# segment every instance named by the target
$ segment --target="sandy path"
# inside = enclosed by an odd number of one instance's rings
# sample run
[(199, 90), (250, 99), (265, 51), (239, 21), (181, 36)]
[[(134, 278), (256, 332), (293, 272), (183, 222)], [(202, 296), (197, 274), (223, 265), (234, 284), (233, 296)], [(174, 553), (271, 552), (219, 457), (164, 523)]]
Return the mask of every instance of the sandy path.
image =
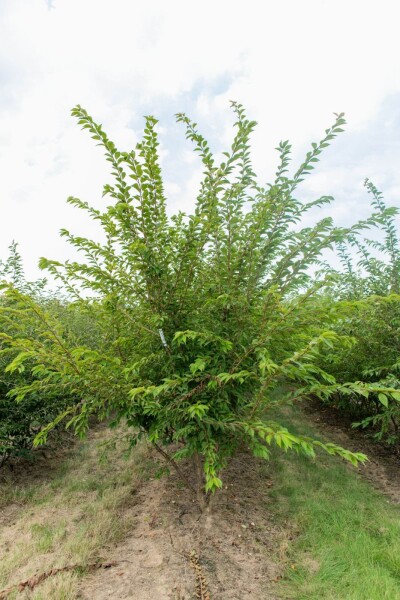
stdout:
[[(80, 588), (80, 598), (87, 600), (126, 599), (149, 600), (188, 600), (194, 598), (228, 600), (272, 600), (277, 597), (273, 594), (274, 581), (279, 575), (280, 569), (273, 559), (281, 532), (268, 521), (266, 496), (268, 481), (260, 482), (259, 463), (250, 456), (239, 456), (233, 460), (224, 477), (225, 488), (218, 496), (211, 519), (204, 523), (200, 516), (199, 510), (175, 475), (147, 482), (137, 494), (136, 503), (132, 510), (135, 524), (123, 543), (107, 551), (107, 560), (119, 561), (119, 567), (105, 571), (98, 571), (84, 579)], [(202, 578), (203, 596), (199, 589), (199, 578)]]

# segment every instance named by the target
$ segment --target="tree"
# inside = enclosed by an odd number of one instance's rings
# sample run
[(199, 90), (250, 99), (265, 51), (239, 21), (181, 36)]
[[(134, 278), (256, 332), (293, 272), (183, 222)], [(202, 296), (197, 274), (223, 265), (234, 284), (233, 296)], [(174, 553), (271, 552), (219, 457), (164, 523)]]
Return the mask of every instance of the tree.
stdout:
[(144, 435), (179, 470), (178, 459), (192, 458), (197, 466), (199, 497), (202, 505), (222, 483), (220, 473), (240, 444), (245, 443), (256, 456), (268, 458), (270, 444), (314, 456), (316, 447), (356, 463), (366, 457), (334, 445), (291, 433), (268, 415), (271, 406), (300, 399), (309, 394), (332, 394), (336, 389), (361, 388), (363, 384), (338, 384), (315, 363), (321, 348), (350, 343), (348, 339), (329, 330), (314, 332), (319, 316), (312, 298), (329, 283), (329, 279), (315, 280), (308, 269), (319, 261), (322, 252), (369, 225), (371, 219), (348, 228), (336, 227), (331, 218), (323, 218), (312, 227), (301, 227), (301, 220), (310, 209), (333, 202), (328, 195), (306, 203), (295, 197), (298, 186), (313, 169), (323, 151), (341, 130), (345, 120), (340, 113), (320, 143), (314, 143), (300, 167), (289, 177), (291, 145), (286, 140), (278, 146), (280, 161), (273, 184), (259, 185), (251, 164), (249, 140), (256, 123), (247, 119), (242, 105), (231, 103), (236, 116), (234, 140), (220, 165), (196, 125), (184, 114), (177, 115), (202, 162), (204, 175), (192, 214), (179, 213), (169, 218), (158, 154), (157, 119), (146, 117), (143, 139), (132, 152), (120, 152), (99, 125), (79, 105), (71, 112), (105, 151), (115, 183), (103, 186), (112, 203), (103, 211), (71, 196), (67, 202), (86, 212), (100, 224), (107, 238), (104, 245), (64, 230), (60, 233), (85, 256), (82, 262), (41, 260), (40, 264), (64, 285), (70, 299), (96, 321), (99, 333), (96, 344), (84, 343), (67, 334), (58, 320), (36, 306), (35, 301), (10, 286), (4, 287), (4, 296), (16, 300), (25, 329), (36, 328), (36, 338), (23, 336), (17, 331), (2, 339), (16, 354), (8, 368), (11, 372), (30, 360), (39, 383), (16, 388), (12, 393), (19, 400), (36, 391), (59, 386), (77, 399), (37, 436), (40, 443), (54, 424), (68, 417), (67, 425), (84, 434), (92, 414), (118, 422), (123, 418), (131, 429), (131, 444)]

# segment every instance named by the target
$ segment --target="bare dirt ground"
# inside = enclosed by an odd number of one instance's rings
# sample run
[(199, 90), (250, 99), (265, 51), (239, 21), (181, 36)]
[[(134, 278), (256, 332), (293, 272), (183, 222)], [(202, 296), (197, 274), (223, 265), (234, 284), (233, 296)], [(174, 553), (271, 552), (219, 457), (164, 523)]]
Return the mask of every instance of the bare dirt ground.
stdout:
[(302, 406), (309, 420), (315, 424), (318, 431), (328, 439), (337, 443), (350, 450), (362, 452), (367, 455), (368, 461), (358, 469), (364, 478), (368, 480), (373, 487), (382, 492), (395, 504), (400, 504), (400, 454), (398, 448), (380, 443), (368, 438), (365, 431), (352, 428), (350, 419), (345, 417), (336, 409), (329, 407), (322, 407), (320, 403), (310, 402)]
[[(197, 504), (174, 472), (168, 477), (127, 480), (123, 500), (117, 511), (104, 513), (105, 517), (120, 520), (122, 532), (117, 541), (103, 543), (93, 556), (93, 560), (113, 566), (93, 570), (86, 574), (65, 574), (65, 588), (71, 591), (60, 596), (62, 575), (54, 576), (31, 592), (27, 589), (13, 597), (65, 600), (191, 600), (197, 598), (201, 600), (278, 600), (277, 584), (287, 565), (287, 551), (294, 533), (288, 524), (275, 525), (270, 509), (268, 491), (273, 485), (265, 464), (243, 452), (233, 460), (223, 476), (224, 487), (216, 497), (211, 517), (201, 518)], [(389, 501), (400, 504), (400, 487), (399, 456), (389, 448), (369, 440), (363, 432), (356, 430), (335, 411), (311, 403), (303, 406), (308, 419), (323, 436), (352, 450), (365, 452), (370, 460), (358, 470), (373, 486), (386, 494)], [(35, 504), (29, 511), (16, 501), (0, 504), (0, 528), (3, 552), (26, 541), (26, 547), (32, 543), (30, 530), (27, 524), (51, 520), (52, 514), (49, 505)], [(6, 469), (7, 477), (20, 487), (35, 483), (43, 490), (49, 485), (54, 474), (70, 453), (61, 449), (46, 455), (39, 451), (33, 464), (17, 464), (13, 472)], [(40, 573), (52, 565), (52, 560), (58, 566), (76, 562), (73, 556), (61, 552), (58, 563), (50, 554), (45, 553), (36, 560), (32, 558), (22, 563), (12, 578), (12, 582)], [(99, 428), (92, 431), (93, 451), (92, 463), (87, 467), (97, 480), (102, 474), (97, 475), (95, 444), (106, 435), (106, 429)], [(157, 471), (156, 456), (149, 452), (144, 470), (153, 463), (153, 471)], [(187, 464), (182, 467), (190, 479), (192, 467)], [(73, 521), (73, 510), (80, 507), (79, 503), (67, 509)], [(61, 505), (53, 510), (67, 517)], [(107, 523), (100, 519), (98, 526), (103, 529)], [(66, 526), (66, 537), (70, 529)]]
[[(216, 497), (211, 517), (202, 518), (197, 504), (175, 473), (161, 478), (151, 477), (159, 468), (158, 455), (144, 449), (138, 459), (144, 476), (127, 481), (118, 509), (108, 513), (110, 519), (119, 521), (123, 531), (116, 541), (93, 546), (94, 553), (70, 551), (68, 544), (78, 534), (81, 523), (94, 519), (88, 514), (82, 522), (75, 513), (85, 511), (91, 507), (90, 495), (96, 492), (79, 490), (79, 497), (65, 496), (62, 488), (55, 490), (49, 501), (43, 503), (37, 497), (33, 503), (26, 499), (8, 501), (4, 494), (0, 506), (0, 555), (10, 557), (10, 553), (15, 554), (15, 567), (7, 580), (9, 585), (35, 578), (52, 568), (75, 564), (108, 563), (110, 568), (93, 569), (86, 573), (73, 572), (53, 575), (31, 589), (26, 585), (21, 593), (13, 592), (9, 598), (64, 600), (80, 599), (85, 600), (191, 600), (197, 598), (204, 600), (276, 600), (278, 596), (275, 590), (286, 565), (286, 553), (290, 537), (289, 528), (275, 524), (268, 508), (268, 492), (273, 483), (268, 477), (265, 464), (244, 452), (236, 457), (223, 475), (224, 487)], [(96, 444), (108, 435), (107, 429), (95, 428), (89, 435), (89, 448), (80, 460), (79, 443), (73, 442), (71, 450), (56, 449), (46, 454), (38, 452), (34, 463), (18, 462), (12, 471), (7, 467), (0, 475), (0, 485), (12, 481), (12, 486), (25, 490), (32, 486), (46, 496), (59, 469), (66, 470), (66, 481), (59, 479), (61, 485), (71, 485), (70, 469), (75, 470), (78, 478), (84, 480), (91, 474), (97, 481), (105, 471), (98, 471)], [(51, 525), (56, 532), (61, 521), (64, 529), (60, 543), (37, 552), (33, 537), (36, 525)], [(97, 536), (97, 527), (106, 528), (104, 516), (91, 527), (87, 527), (88, 535)], [(193, 466), (182, 464), (186, 477), (191, 478)], [(119, 524), (110, 523), (111, 530)], [(66, 497), (69, 504), (62, 505)]]
[(107, 560), (118, 562), (118, 567), (105, 571), (97, 571), (82, 582), (79, 597), (86, 600), (127, 599), (148, 600), (188, 600), (194, 598), (228, 600), (271, 600), (277, 598), (273, 590), (283, 568), (283, 562), (279, 567), (279, 547), (285, 548), (285, 533), (269, 522), (266, 504), (268, 486), (271, 482), (260, 480), (258, 462), (250, 457), (241, 455), (233, 460), (224, 477), (224, 488), (215, 502), (212, 516), (201, 520), (198, 507), (182, 486), (176, 475), (147, 482), (136, 495), (136, 505), (132, 508), (135, 524), (124, 541), (107, 553)]

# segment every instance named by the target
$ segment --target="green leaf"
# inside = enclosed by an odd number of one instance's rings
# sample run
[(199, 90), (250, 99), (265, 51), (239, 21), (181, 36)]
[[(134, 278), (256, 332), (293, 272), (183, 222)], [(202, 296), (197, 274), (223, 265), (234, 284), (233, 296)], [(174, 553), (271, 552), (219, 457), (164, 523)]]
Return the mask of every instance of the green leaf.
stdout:
[(382, 393), (379, 393), (378, 396), (378, 398), (382, 405), (386, 407), (387, 409), (388, 405), (388, 399), (386, 395)]

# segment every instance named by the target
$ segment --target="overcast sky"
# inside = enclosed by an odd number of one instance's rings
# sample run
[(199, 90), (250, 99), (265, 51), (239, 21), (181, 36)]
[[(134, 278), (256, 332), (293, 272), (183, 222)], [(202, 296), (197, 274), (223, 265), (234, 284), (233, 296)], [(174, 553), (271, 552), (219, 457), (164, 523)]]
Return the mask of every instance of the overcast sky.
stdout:
[(175, 124), (174, 114), (183, 111), (196, 120), (216, 151), (224, 150), (232, 135), (229, 99), (244, 103), (249, 116), (260, 123), (253, 137), (253, 160), (261, 182), (271, 180), (276, 164), (275, 148), (280, 140), (289, 138), (294, 144), (294, 156), (299, 162), (311, 142), (318, 140), (334, 118), (332, 112), (346, 112), (347, 129), (326, 153), (314, 175), (302, 186), (304, 195), (334, 194), (336, 202), (329, 212), (343, 225), (368, 214), (368, 198), (363, 186), (364, 177), (370, 177), (383, 192), (389, 205), (400, 206), (400, 41), (398, 30), (400, 7), (396, 0), (284, 0), (209, 1), (195, 2), (177, 0), (142, 2), (131, 0), (0, 0), (0, 258), (5, 258), (11, 240), (19, 242), (29, 278), (38, 276), (37, 263), (39, 256), (63, 260), (72, 253), (57, 233), (62, 226), (81, 234), (92, 234), (92, 226), (77, 209), (65, 205), (70, 194), (94, 204), (100, 203), (103, 184), (110, 180), (101, 151), (70, 116), (70, 110), (77, 102), (86, 108), (123, 150), (129, 150), (139, 139), (145, 113), (159, 117), (163, 163), (171, 209), (191, 210), (201, 169), (180, 125)]

